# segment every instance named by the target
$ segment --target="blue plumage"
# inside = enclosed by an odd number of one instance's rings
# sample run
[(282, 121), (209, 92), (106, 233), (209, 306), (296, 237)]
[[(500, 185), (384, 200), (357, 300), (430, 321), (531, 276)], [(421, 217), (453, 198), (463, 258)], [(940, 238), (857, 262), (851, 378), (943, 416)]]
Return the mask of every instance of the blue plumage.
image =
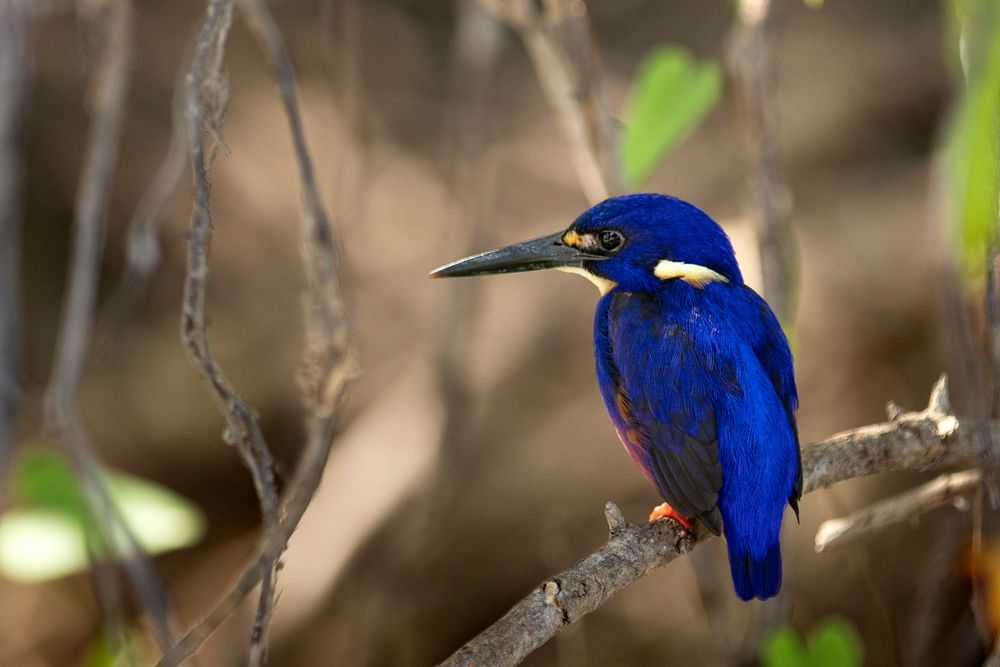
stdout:
[(771, 308), (743, 280), (727, 235), (708, 215), (685, 201), (661, 195), (642, 194), (612, 198), (583, 213), (565, 232), (470, 258), (439, 269), (436, 275), (470, 275), (554, 267), (585, 271), (603, 291), (593, 322), (597, 378), (609, 415), (626, 449), (662, 498), (679, 514), (725, 536), (735, 590), (742, 599), (773, 597), (781, 586), (780, 531), (785, 503), (796, 509), (801, 490), (801, 469), (795, 417), (797, 402), (791, 353)]

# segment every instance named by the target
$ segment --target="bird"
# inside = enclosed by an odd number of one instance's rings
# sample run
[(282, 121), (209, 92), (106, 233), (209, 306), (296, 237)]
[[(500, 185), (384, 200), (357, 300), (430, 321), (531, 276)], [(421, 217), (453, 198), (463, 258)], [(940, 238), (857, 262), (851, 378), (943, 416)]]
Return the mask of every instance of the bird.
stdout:
[(744, 282), (731, 241), (720, 225), (701, 209), (681, 199), (663, 194), (642, 193), (612, 197), (583, 212), (566, 230), (454, 261), (433, 271), (431, 277), (458, 277), (552, 269), (581, 274), (597, 286), (599, 293), (593, 332), (597, 383), (611, 421), (625, 449), (664, 502), (650, 513), (650, 521), (672, 517), (690, 531), (694, 522), (725, 538), (734, 590), (741, 600), (772, 598), (780, 591), (782, 577), (780, 535), (786, 504), (798, 520), (803, 478), (796, 415), (798, 401), (791, 350), (778, 319), (766, 301)]

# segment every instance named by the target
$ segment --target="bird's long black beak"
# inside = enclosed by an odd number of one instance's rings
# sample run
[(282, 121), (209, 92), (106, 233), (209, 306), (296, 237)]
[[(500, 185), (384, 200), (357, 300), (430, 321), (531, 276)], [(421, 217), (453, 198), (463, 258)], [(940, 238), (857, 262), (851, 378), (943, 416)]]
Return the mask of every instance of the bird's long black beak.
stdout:
[(492, 250), (452, 262), (438, 268), (431, 272), (430, 277), (453, 277), (520, 272), (562, 267), (582, 267), (584, 260), (604, 260), (605, 256), (588, 253), (563, 243), (564, 232), (557, 233)]

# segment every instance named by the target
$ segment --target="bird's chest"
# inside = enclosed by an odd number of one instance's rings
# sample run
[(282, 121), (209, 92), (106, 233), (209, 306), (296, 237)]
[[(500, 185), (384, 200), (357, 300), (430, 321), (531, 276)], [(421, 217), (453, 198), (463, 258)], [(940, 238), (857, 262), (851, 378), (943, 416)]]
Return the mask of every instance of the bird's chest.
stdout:
[(600, 342), (606, 350), (608, 358), (616, 367), (625, 366), (639, 369), (656, 367), (662, 374), (701, 367), (711, 372), (719, 357), (725, 353), (732, 329), (724, 311), (707, 299), (684, 298), (673, 301), (648, 295), (622, 294), (610, 299), (605, 316), (605, 339)]
[(710, 401), (716, 392), (723, 390), (734, 371), (731, 361), (735, 329), (727, 319), (727, 313), (703, 293), (687, 294), (682, 292), (678, 295), (652, 295), (629, 293), (609, 294), (600, 304), (595, 321), (595, 348), (598, 380), (606, 406), (617, 426), (630, 421), (622, 408), (624, 402), (651, 402), (658, 404), (686, 403), (695, 397), (701, 402)]

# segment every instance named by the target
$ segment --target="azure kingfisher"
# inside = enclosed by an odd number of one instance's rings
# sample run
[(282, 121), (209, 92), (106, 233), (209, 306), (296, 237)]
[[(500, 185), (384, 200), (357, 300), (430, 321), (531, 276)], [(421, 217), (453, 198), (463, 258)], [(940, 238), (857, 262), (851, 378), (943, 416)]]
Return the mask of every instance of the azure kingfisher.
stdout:
[(781, 586), (780, 530), (786, 502), (797, 514), (803, 479), (796, 422), (797, 397), (791, 351), (777, 319), (767, 303), (744, 283), (730, 240), (721, 227), (704, 211), (678, 198), (657, 194), (635, 194), (611, 198), (582, 213), (567, 230), (459, 260), (434, 270), (433, 277), (471, 276), (553, 268), (585, 275), (602, 292), (595, 313), (594, 340), (597, 379), (609, 416), (626, 450), (664, 501), (649, 518), (672, 517), (689, 529), (695, 519), (715, 535), (725, 534), (735, 592), (743, 600), (775, 597)]

